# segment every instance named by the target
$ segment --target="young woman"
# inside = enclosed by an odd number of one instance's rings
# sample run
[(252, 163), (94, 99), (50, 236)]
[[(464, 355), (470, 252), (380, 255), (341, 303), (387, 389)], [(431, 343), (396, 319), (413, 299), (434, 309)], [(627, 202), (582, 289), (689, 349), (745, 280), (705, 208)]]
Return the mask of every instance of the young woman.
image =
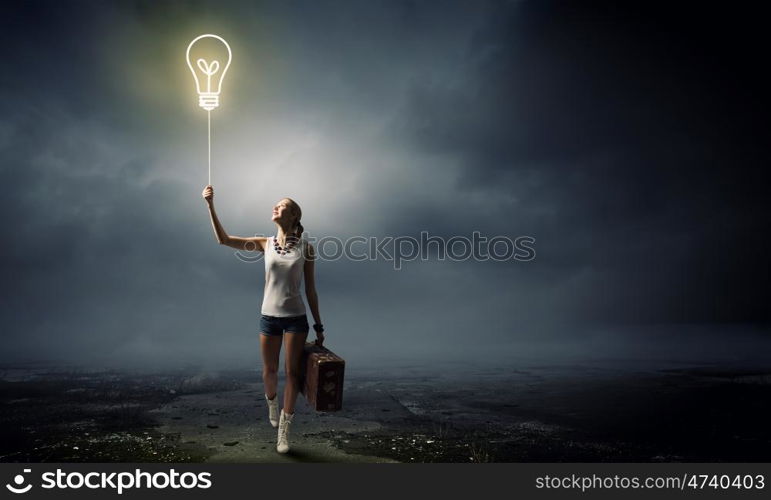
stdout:
[[(283, 198), (273, 207), (272, 220), (277, 226), (276, 236), (266, 237), (240, 237), (228, 235), (219, 221), (214, 208), (212, 186), (207, 186), (203, 191), (203, 196), (207, 203), (214, 232), (219, 243), (244, 251), (262, 251), (265, 255), (265, 284), (260, 323), (260, 341), (263, 364), (263, 377), (265, 397), (269, 411), (269, 420), (273, 427), (278, 427), (277, 450), (281, 454), (289, 451), (288, 435), (293, 416), (300, 383), (299, 374), (303, 350), (309, 329), (305, 307), (300, 292), (300, 280), (304, 277), (306, 296), (315, 321), (316, 343), (322, 345), (324, 338), (315, 287), (314, 268), (315, 254), (313, 246), (302, 236), (304, 229), (300, 221), (302, 213), (298, 204), (289, 198)], [(285, 346), (286, 387), (284, 391), (283, 406), (279, 417), (277, 391), (277, 375), (282, 339)]]

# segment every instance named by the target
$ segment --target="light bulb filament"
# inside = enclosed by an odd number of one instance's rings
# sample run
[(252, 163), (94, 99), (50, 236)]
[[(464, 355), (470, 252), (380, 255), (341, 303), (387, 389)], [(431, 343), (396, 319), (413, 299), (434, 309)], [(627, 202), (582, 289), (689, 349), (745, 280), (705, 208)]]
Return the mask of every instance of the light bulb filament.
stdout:
[(215, 59), (210, 65), (203, 59), (197, 59), (197, 65), (202, 72), (207, 75), (207, 92), (211, 92), (211, 77), (216, 74), (219, 69), (219, 62)]

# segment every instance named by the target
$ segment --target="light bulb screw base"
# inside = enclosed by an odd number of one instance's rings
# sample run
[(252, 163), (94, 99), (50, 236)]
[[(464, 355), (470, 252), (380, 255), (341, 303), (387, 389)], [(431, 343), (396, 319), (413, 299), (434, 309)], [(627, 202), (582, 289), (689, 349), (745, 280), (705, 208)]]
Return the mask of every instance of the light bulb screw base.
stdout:
[(199, 94), (199, 106), (207, 111), (211, 111), (219, 106), (219, 94), (203, 94)]

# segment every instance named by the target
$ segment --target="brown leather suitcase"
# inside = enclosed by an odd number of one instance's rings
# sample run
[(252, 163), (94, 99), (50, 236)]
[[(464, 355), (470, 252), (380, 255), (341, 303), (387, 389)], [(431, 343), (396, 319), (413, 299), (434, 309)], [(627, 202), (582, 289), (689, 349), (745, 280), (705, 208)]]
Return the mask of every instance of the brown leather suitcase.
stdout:
[(305, 343), (303, 355), (303, 376), (302, 391), (311, 407), (318, 411), (336, 411), (342, 409), (342, 403), (345, 361), (327, 348), (318, 346), (313, 342)]

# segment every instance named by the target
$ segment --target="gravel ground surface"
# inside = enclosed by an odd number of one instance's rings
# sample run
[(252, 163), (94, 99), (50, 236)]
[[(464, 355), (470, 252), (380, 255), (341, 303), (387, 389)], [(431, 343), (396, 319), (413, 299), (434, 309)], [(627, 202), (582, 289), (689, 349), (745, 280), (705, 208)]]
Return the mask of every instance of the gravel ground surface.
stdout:
[(258, 370), (207, 372), (188, 370), (163, 374), (146, 374), (41, 366), (7, 366), (0, 369), (0, 461), (7, 462), (595, 462), (771, 462), (771, 368), (677, 365), (646, 367), (631, 363), (616, 362), (552, 366), (520, 364), (472, 369), (461, 365), (405, 366), (389, 371), (373, 369), (348, 370), (342, 412), (314, 413), (300, 397), (289, 439), (293, 450), (285, 456), (275, 453), (276, 430), (269, 425)]

